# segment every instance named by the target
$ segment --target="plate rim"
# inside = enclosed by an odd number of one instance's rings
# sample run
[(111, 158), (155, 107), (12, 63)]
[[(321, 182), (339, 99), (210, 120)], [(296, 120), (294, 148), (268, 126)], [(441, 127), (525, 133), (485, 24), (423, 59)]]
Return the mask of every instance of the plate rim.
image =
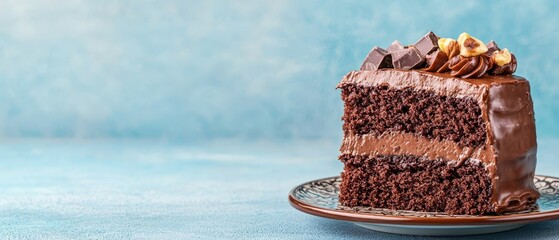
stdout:
[[(448, 226), (465, 225), (491, 225), (500, 224), (523, 223), (533, 223), (551, 220), (559, 219), (559, 209), (549, 211), (529, 213), (517, 215), (487, 216), (450, 217), (438, 217), (434, 218), (426, 217), (400, 216), (390, 216), (368, 213), (363, 213), (351, 212), (340, 210), (334, 210), (320, 207), (305, 203), (297, 199), (294, 195), (295, 190), (302, 186), (313, 182), (340, 177), (341, 176), (333, 176), (313, 180), (305, 182), (296, 186), (290, 190), (288, 197), (290, 205), (296, 209), (305, 213), (321, 217), (339, 220), (354, 222), (385, 224), (410, 225), (444, 225)], [(541, 177), (559, 179), (558, 177), (537, 174), (534, 176)]]

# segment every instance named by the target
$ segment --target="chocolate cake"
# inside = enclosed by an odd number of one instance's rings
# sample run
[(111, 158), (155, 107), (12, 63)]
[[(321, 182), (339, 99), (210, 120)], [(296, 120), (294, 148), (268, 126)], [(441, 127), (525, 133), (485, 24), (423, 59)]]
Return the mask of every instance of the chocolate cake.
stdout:
[(535, 123), (529, 83), (526, 79), (511, 74), (516, 70), (516, 57), (506, 49), (501, 50), (493, 41), (486, 44), (465, 33), (457, 39), (440, 38), (430, 32), (413, 45), (404, 47), (397, 41), (385, 50), (378, 47), (372, 49), (359, 71), (350, 71), (338, 85), (344, 105), (343, 124), (344, 137), (339, 158), (344, 164), (339, 200), (342, 205), (421, 211), (479, 215), (523, 210), (533, 205), (539, 195), (533, 183), (536, 160), (536, 142)]

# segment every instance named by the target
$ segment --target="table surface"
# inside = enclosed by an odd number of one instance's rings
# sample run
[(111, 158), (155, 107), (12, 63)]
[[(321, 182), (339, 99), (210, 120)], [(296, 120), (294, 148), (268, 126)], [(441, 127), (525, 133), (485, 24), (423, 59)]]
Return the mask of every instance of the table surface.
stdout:
[[(0, 144), (0, 212), (0, 238), (7, 239), (204, 239), (421, 239), (421, 237), (403, 236), (374, 232), (360, 228), (350, 223), (311, 216), (293, 209), (287, 201), (287, 194), (292, 187), (309, 180), (338, 174), (343, 166), (336, 160), (338, 143), (323, 141), (287, 141), (283, 142), (247, 141), (237, 139), (198, 143), (182, 143), (159, 141), (100, 140), (94, 141), (72, 140), (23, 140), (5, 141)], [(534, 224), (504, 233), (476, 236), (477, 239), (557, 239), (559, 235), (559, 220)], [(538, 174), (559, 175), (559, 166), (554, 159), (559, 151), (559, 139), (539, 139)]]

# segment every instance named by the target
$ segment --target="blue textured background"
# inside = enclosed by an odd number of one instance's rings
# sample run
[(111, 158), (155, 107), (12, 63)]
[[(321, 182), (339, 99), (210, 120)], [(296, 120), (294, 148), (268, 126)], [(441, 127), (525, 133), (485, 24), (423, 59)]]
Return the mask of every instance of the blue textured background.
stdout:
[(145, 137), (181, 139), (220, 138), (318, 138), (337, 139), (341, 136), (340, 125), (341, 105), (335, 85), (345, 73), (360, 66), (362, 60), (373, 45), (388, 46), (395, 38), (410, 45), (429, 30), (446, 37), (457, 37), (463, 30), (485, 41), (493, 39), (501, 46), (510, 48), (519, 58), (518, 74), (531, 80), (540, 136), (559, 136), (555, 121), (559, 113), (559, 74), (556, 63), (559, 59), (559, 16), (553, 1), (509, 2), (487, 3), (463, 0), (460, 4), (448, 1), (415, 2), (399, 1), (338, 3), (329, 1), (276, 1), (272, 2), (198, 1), (76, 1), (54, 4), (49, 1), (1, 1), (0, 7), (0, 137), (79, 137), (128, 138)]
[[(559, 17), (557, 4), (552, 1), (428, 1), (350, 1), (343, 4), (332, 1), (69, 1), (55, 3), (46, 1), (0, 1), (0, 188), (0, 238), (170, 238), (211, 239), (222, 238), (319, 239), (402, 238), (398, 236), (365, 231), (346, 223), (322, 219), (297, 212), (287, 204), (286, 195), (290, 188), (304, 181), (339, 174), (342, 165), (335, 159), (341, 135), (342, 105), (335, 85), (345, 73), (360, 66), (362, 60), (373, 45), (386, 46), (396, 39), (408, 45), (430, 30), (444, 37), (457, 37), (463, 30), (485, 41), (493, 40), (514, 52), (519, 62), (517, 73), (531, 80), (540, 147), (538, 173), (559, 176), (559, 168), (555, 162), (559, 145), (559, 129), (556, 122), (559, 116)], [(491, 239), (524, 239), (531, 237), (555, 239), (559, 234), (559, 222), (553, 221), (506, 233), (486, 236)]]

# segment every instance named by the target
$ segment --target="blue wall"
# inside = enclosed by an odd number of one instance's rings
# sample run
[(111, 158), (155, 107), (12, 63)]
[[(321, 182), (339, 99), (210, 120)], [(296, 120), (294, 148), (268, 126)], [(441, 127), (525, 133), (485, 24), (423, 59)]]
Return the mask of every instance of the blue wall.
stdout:
[(559, 116), (559, 7), (552, 1), (511, 2), (483, 1), (387, 1), (375, 3), (357, 1), (340, 5), (333, 1), (191, 1), (76, 1), (53, 4), (48, 1), (4, 2), (0, 4), (0, 137), (167, 138), (189, 139), (226, 138), (324, 138), (337, 140), (341, 136), (340, 121), (342, 106), (335, 85), (346, 72), (359, 67), (363, 58), (373, 45), (385, 46), (397, 38), (404, 43), (412, 43), (429, 30), (446, 37), (455, 37), (464, 30), (485, 41), (493, 39), (516, 54), (519, 61), (518, 74), (531, 80), (540, 137), (557, 137), (559, 132), (556, 122)]

